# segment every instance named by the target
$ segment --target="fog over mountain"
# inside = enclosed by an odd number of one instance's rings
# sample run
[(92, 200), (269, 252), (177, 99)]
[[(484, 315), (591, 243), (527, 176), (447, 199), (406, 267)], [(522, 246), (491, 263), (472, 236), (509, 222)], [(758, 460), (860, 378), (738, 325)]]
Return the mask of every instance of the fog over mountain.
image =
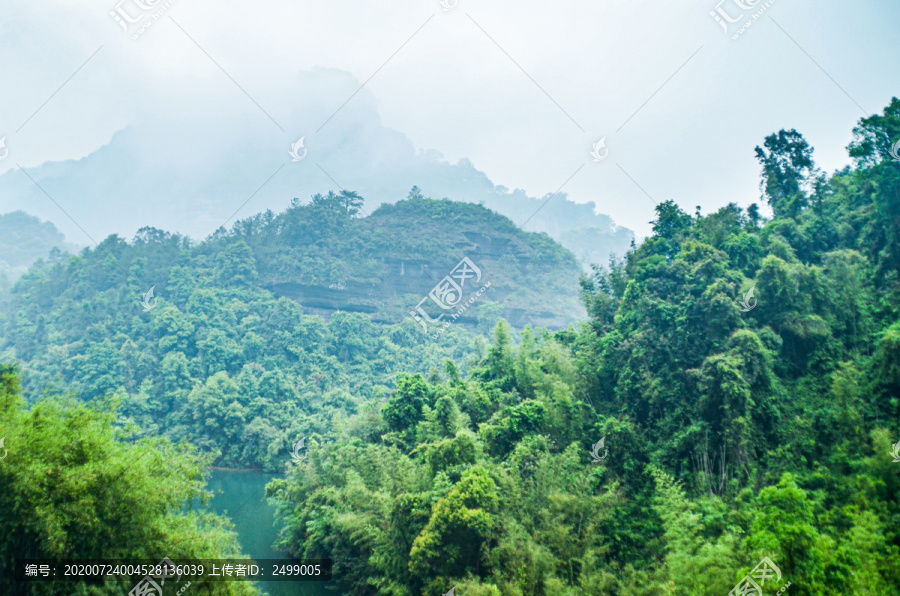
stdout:
[(66, 243), (64, 237), (52, 223), (44, 221), (20, 211), (6, 214), (0, 214), (0, 291), (20, 277), (38, 258), (46, 258), (52, 249), (75, 251), (77, 246)]
[[(299, 96), (285, 126), (288, 136), (280, 135), (275, 127), (259, 125), (258, 118), (243, 118), (218, 108), (205, 111), (191, 110), (191, 117), (176, 117), (168, 110), (141, 114), (135, 123), (114, 134), (108, 143), (81, 159), (50, 162), (23, 171), (9, 170), (0, 177), (0, 211), (20, 209), (55, 223), (69, 241), (85, 244), (114, 233), (130, 238), (140, 227), (151, 226), (200, 238), (233, 221), (267, 209), (282, 211), (295, 196), (305, 201), (313, 194), (341, 188), (355, 190), (366, 199), (365, 211), (371, 213), (379, 204), (404, 199), (414, 185), (427, 197), (479, 203), (506, 215), (529, 231), (544, 231), (575, 253), (582, 261), (606, 263), (609, 253), (625, 254), (633, 237), (632, 231), (616, 226), (610, 217), (596, 213), (594, 203), (573, 203), (564, 192), (531, 198), (524, 190), (510, 190), (495, 183), (466, 158), (452, 165), (436, 151), (417, 151), (408, 136), (382, 125), (375, 96), (364, 88), (332, 119), (322, 126), (340, 103), (360, 87), (355, 77), (338, 70), (320, 68), (298, 74), (297, 89), (316, 89), (315, 96)], [(294, 163), (289, 153), (292, 144), (302, 136), (306, 157)]]

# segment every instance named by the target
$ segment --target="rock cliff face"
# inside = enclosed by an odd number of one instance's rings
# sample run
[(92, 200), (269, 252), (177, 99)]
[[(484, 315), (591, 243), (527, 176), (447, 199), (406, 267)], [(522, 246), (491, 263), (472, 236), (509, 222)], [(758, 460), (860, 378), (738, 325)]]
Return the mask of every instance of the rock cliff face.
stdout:
[[(261, 233), (265, 246), (255, 246), (262, 284), (276, 294), (298, 302), (307, 313), (328, 316), (338, 311), (367, 313), (376, 321), (395, 324), (406, 318), (451, 320), (456, 324), (489, 326), (501, 316), (519, 328), (527, 324), (559, 329), (585, 316), (578, 295), (579, 266), (573, 255), (546, 235), (520, 231), (509, 219), (476, 204), (416, 199), (383, 206), (369, 217), (349, 219), (333, 236), (318, 228), (314, 234), (304, 233), (313, 222), (311, 206), (293, 206), (297, 213), (282, 213), (283, 221), (272, 223), (275, 234)], [(293, 241), (276, 249), (279, 236)]]

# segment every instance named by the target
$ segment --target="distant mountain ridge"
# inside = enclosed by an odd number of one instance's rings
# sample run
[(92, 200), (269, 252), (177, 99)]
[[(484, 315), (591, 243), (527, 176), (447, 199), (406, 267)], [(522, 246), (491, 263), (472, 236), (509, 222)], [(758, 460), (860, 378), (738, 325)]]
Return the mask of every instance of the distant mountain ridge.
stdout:
[[(188, 301), (184, 276), (192, 278), (191, 286), (226, 289), (250, 285), (298, 303), (305, 313), (327, 318), (338, 312), (366, 313), (375, 323), (396, 324), (411, 318), (429, 335), (446, 322), (488, 330), (501, 316), (518, 328), (527, 325), (561, 329), (587, 315), (578, 295), (581, 270), (573, 254), (544, 234), (524, 231), (508, 218), (479, 204), (424, 198), (415, 187), (407, 199), (382, 205), (366, 218), (361, 215), (362, 197), (350, 191), (313, 196), (307, 204), (295, 199), (290, 207), (279, 214), (269, 211), (239, 220), (228, 230), (223, 228), (202, 242), (153, 228), (142, 228), (130, 243), (114, 235), (68, 259), (58, 252), (45, 266), (63, 269), (53, 276), (61, 294), (44, 297), (51, 300), (64, 299), (74, 279), (67, 281), (66, 261), (75, 258), (89, 268), (102, 265), (106, 277), (130, 271), (129, 279), (111, 279), (103, 284), (135, 294), (134, 299), (151, 287), (160, 301)], [(17, 233), (24, 236), (18, 249), (4, 252), (17, 265), (47, 254), (51, 245), (68, 248), (52, 225), (20, 212), (0, 218), (0, 223), (20, 222)], [(457, 280), (451, 273), (467, 258), (466, 268), (478, 273)], [(485, 288), (470, 305), (465, 305), (481, 288)]]
[(66, 242), (62, 233), (50, 222), (41, 220), (22, 211), (0, 214), (0, 289), (16, 280), (39, 258), (46, 258), (52, 249), (56, 248), (62, 251), (74, 250), (75, 246)]
[[(229, 232), (221, 232), (210, 239), (212, 244), (245, 241), (255, 255), (260, 284), (276, 293), (301, 303), (306, 312), (327, 315), (339, 310), (369, 313), (376, 322), (395, 323), (410, 315), (423, 300), (433, 319), (454, 312), (427, 298), (432, 290), (444, 281), (465, 257), (478, 271), (478, 287), (490, 282), (490, 290), (454, 322), (476, 324), (486, 304), (497, 303), (496, 313), (518, 326), (529, 324), (561, 329), (585, 314), (577, 294), (580, 270), (574, 255), (545, 235), (521, 231), (510, 219), (476, 204), (422, 198), (414, 189), (409, 199), (381, 206), (368, 217), (356, 217), (361, 198), (350, 192), (315, 196), (307, 206), (298, 201), (278, 216), (269, 211), (238, 222)], [(447, 291), (463, 290), (463, 297), (469, 299), (473, 291), (454, 287), (452, 281), (444, 284)]]
[[(607, 263), (610, 252), (622, 256), (629, 248), (634, 233), (617, 225), (607, 216), (597, 214), (594, 202), (576, 203), (564, 193), (536, 197), (498, 185), (466, 158), (450, 164), (439, 152), (418, 150), (408, 136), (382, 125), (376, 98), (366, 89), (361, 90), (320, 135), (311, 134), (360, 83), (347, 73), (324, 68), (298, 74), (298, 86), (332, 91), (334, 97), (311, 98), (283, 120), (291, 133), (288, 137), (240, 120), (230, 124), (226, 134), (220, 121), (211, 115), (193, 115), (190, 122), (174, 128), (168, 116), (141, 113), (133, 124), (112, 135), (108, 143), (81, 158), (25, 166), (27, 176), (13, 168), (0, 175), (0, 213), (19, 209), (53, 222), (71, 243), (91, 244), (84, 232), (97, 239), (113, 234), (129, 239), (142, 227), (165, 229), (201, 240), (231, 220), (266, 210), (282, 211), (294, 196), (305, 199), (315, 193), (352, 187), (365, 199), (364, 212), (371, 213), (381, 204), (396, 201), (417, 184), (424, 196), (481, 204), (504, 215), (528, 231), (542, 231), (571, 250), (583, 262)], [(308, 157), (293, 163), (288, 153), (292, 143), (304, 135)], [(62, 215), (60, 207), (74, 220)]]

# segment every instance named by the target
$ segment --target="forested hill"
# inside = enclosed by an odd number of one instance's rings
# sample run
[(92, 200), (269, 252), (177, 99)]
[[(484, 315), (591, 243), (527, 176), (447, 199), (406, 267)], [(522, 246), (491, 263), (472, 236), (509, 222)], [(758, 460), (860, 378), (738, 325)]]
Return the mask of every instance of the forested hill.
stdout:
[(580, 269), (573, 255), (544, 234), (526, 233), (505, 217), (476, 204), (424, 198), (415, 187), (406, 201), (382, 205), (368, 217), (359, 217), (362, 199), (353, 192), (315, 196), (306, 206), (295, 200), (291, 208), (278, 215), (268, 212), (238, 222), (230, 233), (218, 233), (205, 246), (206, 251), (217, 252), (225, 242), (245, 241), (255, 256), (260, 285), (302, 303), (305, 311), (326, 314), (339, 310), (368, 313), (377, 322), (395, 323), (403, 319), (466, 255), (482, 273), (481, 284), (491, 281), (491, 292), (456, 321), (474, 323), (481, 306), (490, 302), (500, 305), (492, 310), (516, 326), (537, 325), (562, 329), (585, 313), (576, 292)]
[[(352, 414), (360, 404), (388, 392), (398, 371), (425, 372), (442, 366), (445, 358), (464, 360), (476, 349), (474, 331), (488, 332), (501, 315), (516, 321), (562, 326), (583, 311), (578, 298), (577, 281), (580, 270), (573, 256), (545, 235), (521, 232), (507, 219), (478, 205), (414, 198), (378, 210), (370, 217), (359, 217), (360, 198), (352, 192), (314, 196), (306, 206), (297, 201), (282, 214), (266, 213), (240, 221), (201, 243), (153, 229), (145, 229), (130, 243), (114, 236), (75, 257), (57, 252), (34, 266), (5, 297), (0, 295), (0, 361), (18, 361), (27, 398), (33, 399), (52, 389), (88, 399), (115, 394), (122, 402), (120, 416), (145, 436), (160, 434), (221, 453), (217, 465), (280, 467), (297, 438), (332, 427), (332, 417)], [(491, 286), (440, 336), (438, 325), (428, 324), (427, 332), (409, 314), (466, 255), (481, 274), (477, 287)], [(435, 318), (442, 311), (428, 299), (423, 307)], [(463, 298), (467, 301), (475, 296), (470, 276)], [(152, 286), (154, 294), (141, 306), (142, 297)]]
[(514, 334), (501, 322), (485, 357), (464, 375), (451, 362), (440, 379), (405, 375), (379, 413), (355, 416), (344, 429), (313, 441), (309, 458), (268, 488), (280, 505), (285, 526), (283, 545), (298, 556), (334, 558), (339, 594), (361, 595), (445, 594), (453, 585), (459, 595), (645, 596), (756, 593), (744, 578), (768, 557), (764, 594), (885, 596), (900, 593), (900, 157), (900, 100), (894, 99), (884, 113), (860, 121), (849, 149), (855, 165), (826, 177), (815, 166), (812, 147), (794, 129), (770, 135), (755, 152), (762, 168), (762, 193), (775, 218), (766, 221), (755, 204), (744, 210), (732, 204), (706, 216), (689, 214), (671, 201), (658, 205), (653, 235), (625, 259), (581, 282), (590, 321), (577, 331)]

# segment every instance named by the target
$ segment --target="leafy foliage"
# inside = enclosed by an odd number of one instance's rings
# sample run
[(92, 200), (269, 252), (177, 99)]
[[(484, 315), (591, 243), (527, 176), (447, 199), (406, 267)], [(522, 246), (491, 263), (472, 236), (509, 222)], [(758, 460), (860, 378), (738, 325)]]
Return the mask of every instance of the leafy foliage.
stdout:
[[(785, 584), (793, 595), (894, 594), (900, 590), (900, 468), (888, 455), (900, 430), (900, 167), (888, 158), (886, 140), (900, 137), (900, 100), (894, 99), (884, 114), (861, 120), (849, 149), (856, 165), (823, 177), (803, 136), (792, 130), (773, 134), (759, 149), (763, 195), (775, 217), (766, 221), (759, 206), (729, 205), (707, 216), (686, 214), (674, 201), (658, 205), (653, 235), (624, 257), (580, 280), (588, 320), (557, 332), (496, 322), (490, 346), (453, 327), (440, 347), (423, 346), (414, 323), (382, 326), (361, 315), (337, 315), (326, 323), (259, 286), (278, 275), (339, 280), (348, 272), (324, 244), (357, 225), (352, 195), (328, 195), (278, 216), (258, 216), (198, 247), (147, 230), (134, 246), (110, 237), (102, 249), (54, 266), (37, 267), (21, 282), (5, 321), (7, 346), (28, 363), (26, 382), (42, 389), (60, 377), (97, 395), (111, 392), (122, 400), (125, 428), (186, 438), (225, 461), (277, 461), (293, 432), (308, 435), (308, 456), (267, 487), (283, 526), (279, 545), (297, 557), (332, 559), (338, 594), (400, 596), (444, 593), (455, 584), (460, 595), (725, 594), (765, 556), (778, 565)], [(384, 227), (422, 210), (442, 221), (468, 222), (479, 210), (416, 196), (371, 216)], [(144, 319), (123, 307), (146, 271), (166, 271), (166, 300)], [(298, 251), (283, 261), (267, 239), (277, 234), (325, 260), (310, 267)], [(539, 236), (528, 247), (554, 263), (559, 249)], [(38, 502), (44, 493), (38, 476), (14, 482)], [(117, 265), (133, 272), (126, 289), (114, 279)], [(86, 502), (60, 511), (73, 518), (94, 505)], [(603, 437), (604, 457), (596, 463), (588, 450)], [(103, 452), (129, 449), (105, 435)], [(31, 412), (49, 411), (52, 402), (40, 402)], [(409, 249), (424, 238), (412, 234)], [(512, 224), (497, 220), (500, 233)]]
[[(888, 159), (883, 139), (899, 137), (896, 98), (884, 115), (862, 121), (850, 149), (859, 165), (826, 178), (818, 173), (809, 145), (797, 131), (780, 131), (756, 151), (762, 165), (764, 196), (776, 217), (766, 222), (755, 204), (745, 211), (733, 204), (707, 216), (686, 214), (671, 201), (658, 206), (653, 236), (621, 259), (581, 280), (582, 296), (590, 319), (577, 330), (515, 332), (502, 321), (496, 325), (492, 343), (465, 376), (450, 362), (444, 376), (402, 376), (379, 414), (357, 415), (353, 434), (333, 432), (315, 456), (269, 486), (285, 524), (282, 545), (294, 553), (333, 557), (343, 565), (336, 575), (339, 593), (399, 595), (446, 592), (453, 584), (462, 594), (619, 595), (725, 594), (765, 556), (779, 565), (792, 594), (893, 594), (900, 588), (900, 467), (890, 462), (890, 437), (900, 437), (900, 305), (893, 208), (899, 197), (900, 168)], [(610, 455), (593, 464), (588, 448), (603, 436)], [(333, 520), (326, 533), (312, 532), (320, 519)], [(741, 305), (754, 290), (750, 308)]]
[[(84, 400), (114, 394), (122, 398), (121, 416), (146, 436), (163, 435), (177, 442), (187, 440), (208, 452), (218, 451), (217, 465), (280, 469), (288, 459), (289, 447), (302, 436), (329, 431), (365, 403), (387, 394), (398, 371), (424, 372), (441, 366), (445, 358), (464, 360), (471, 353), (473, 320), (460, 319), (434, 342), (407, 314), (435, 283), (414, 264), (431, 263), (436, 271), (449, 272), (460, 259), (459, 240), (493, 225), (502, 231), (494, 240), (523, 255), (513, 267), (497, 267), (497, 258), (470, 246), (469, 252), (492, 277), (494, 298), (509, 298), (505, 307), (486, 302), (494, 319), (513, 308), (520, 318), (556, 308), (543, 299), (538, 307), (519, 308), (524, 301), (538, 303), (532, 294), (552, 294), (567, 274), (574, 282), (579, 269), (572, 255), (542, 235), (520, 232), (508, 219), (476, 205), (420, 198), (382, 207), (369, 218), (357, 218), (362, 199), (352, 191), (314, 196), (308, 206), (296, 202), (282, 214), (264, 213), (236, 223), (231, 233), (223, 230), (201, 244), (151, 228), (142, 229), (131, 244), (111, 235), (97, 249), (36, 264), (18, 283), (0, 314), (0, 359), (20, 360), (26, 393), (31, 400), (47, 391), (71, 391)], [(567, 320), (578, 295), (572, 284), (554, 299)], [(377, 256), (397, 253), (397, 241), (407, 258), (408, 275), (391, 285), (392, 275), (405, 266)], [(375, 298), (352, 303), (356, 294), (335, 289), (364, 282)], [(156, 280), (149, 311), (143, 311), (137, 301), (147, 290), (140, 280)], [(510, 286), (528, 287), (528, 292), (509, 293)], [(398, 420), (391, 423), (403, 427), (418, 420)], [(407, 231), (422, 228), (420, 236)], [(288, 290), (303, 287), (299, 295)]]
[[(205, 504), (209, 499), (201, 469), (211, 459), (157, 437), (131, 442), (129, 434), (115, 424), (115, 403), (83, 404), (65, 396), (46, 399), (26, 410), (19, 394), (18, 379), (11, 366), (0, 367), (0, 431), (7, 450), (0, 469), (0, 594), (48, 595), (60, 591), (60, 585), (52, 582), (15, 582), (14, 559), (118, 559), (122, 560), (199, 559), (242, 557), (228, 521), (201, 508), (185, 507), (185, 503)], [(136, 582), (124, 579), (92, 585), (85, 582), (65, 583), (65, 593), (91, 595), (125, 595)], [(251, 596), (258, 593), (251, 583), (194, 581), (191, 587), (207, 594)]]

